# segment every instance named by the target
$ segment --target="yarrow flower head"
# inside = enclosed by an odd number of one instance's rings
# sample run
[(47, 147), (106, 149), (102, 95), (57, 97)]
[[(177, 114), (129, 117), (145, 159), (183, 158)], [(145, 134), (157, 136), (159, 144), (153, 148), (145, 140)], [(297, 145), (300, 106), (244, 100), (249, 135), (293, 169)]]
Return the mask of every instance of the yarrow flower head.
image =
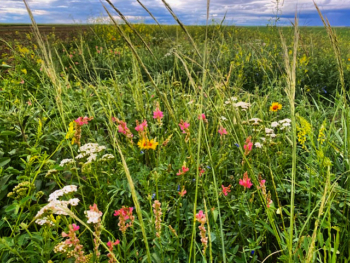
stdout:
[(245, 172), (243, 177), (243, 181), (242, 179), (239, 180), (239, 184), (245, 188), (252, 188), (250, 187), (254, 184), (252, 184), (247, 172)]
[(100, 222), (101, 218), (103, 213), (100, 211), (99, 210), (96, 204), (92, 205), (94, 206), (89, 205), (90, 210), (88, 210), (84, 212), (86, 216), (88, 219), (87, 223), (92, 223), (96, 224)]
[(270, 111), (277, 112), (277, 111), (282, 109), (282, 105), (277, 102), (273, 102), (271, 106), (270, 107)]

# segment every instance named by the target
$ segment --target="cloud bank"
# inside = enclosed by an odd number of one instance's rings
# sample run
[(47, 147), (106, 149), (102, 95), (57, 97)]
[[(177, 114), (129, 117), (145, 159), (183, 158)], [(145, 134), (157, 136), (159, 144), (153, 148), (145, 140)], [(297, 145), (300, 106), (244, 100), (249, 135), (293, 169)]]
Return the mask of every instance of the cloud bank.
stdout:
[[(226, 13), (226, 24), (257, 26), (268, 24), (270, 20), (276, 17), (276, 12), (280, 18), (280, 25), (288, 25), (293, 19), (296, 11), (300, 19), (300, 25), (309, 26), (314, 26), (323, 25), (311, 0), (285, 0), (279, 7), (278, 13), (274, 1), (268, 0), (212, 0), (210, 8), (210, 22), (214, 21), (217, 22), (221, 21)], [(27, 0), (30, 7), (38, 23), (60, 23), (64, 24), (81, 23), (86, 23), (94, 21), (98, 18), (102, 20), (107, 18), (106, 14), (99, 0)], [(167, 0), (168, 3), (183, 23), (188, 25), (199, 24), (205, 24), (206, 20), (206, 0)], [(340, 0), (320, 0), (316, 2), (333, 26), (350, 26), (350, 1)], [(0, 0), (0, 23), (29, 23), (30, 20), (22, 0)], [(133, 22), (154, 23), (152, 19), (136, 0), (112, 0), (116, 7)], [(175, 22), (164, 6), (161, 0), (140, 0), (152, 13), (161, 24), (175, 24)], [(109, 5), (102, 0), (107, 7)]]

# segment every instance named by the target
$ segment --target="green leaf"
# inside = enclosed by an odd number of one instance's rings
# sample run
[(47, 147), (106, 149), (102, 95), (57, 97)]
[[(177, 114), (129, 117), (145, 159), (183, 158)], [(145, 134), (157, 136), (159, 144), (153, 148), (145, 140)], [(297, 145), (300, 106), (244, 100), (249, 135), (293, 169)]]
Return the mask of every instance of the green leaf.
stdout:
[(2, 167), (9, 163), (11, 160), (11, 158), (7, 157), (1, 157), (0, 160), (0, 167)]

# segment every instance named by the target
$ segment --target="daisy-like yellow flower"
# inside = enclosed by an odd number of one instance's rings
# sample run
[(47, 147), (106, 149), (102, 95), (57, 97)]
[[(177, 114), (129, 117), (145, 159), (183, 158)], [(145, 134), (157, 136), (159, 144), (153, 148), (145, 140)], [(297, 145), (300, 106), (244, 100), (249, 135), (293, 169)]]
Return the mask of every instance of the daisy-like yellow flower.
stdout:
[(270, 111), (274, 111), (275, 112), (282, 109), (282, 105), (277, 102), (273, 102), (271, 106), (270, 107)]
[(150, 140), (146, 138), (146, 139), (144, 138), (140, 140), (137, 144), (141, 150), (146, 149), (151, 149), (155, 150), (157, 146), (159, 143), (157, 142), (153, 139)]

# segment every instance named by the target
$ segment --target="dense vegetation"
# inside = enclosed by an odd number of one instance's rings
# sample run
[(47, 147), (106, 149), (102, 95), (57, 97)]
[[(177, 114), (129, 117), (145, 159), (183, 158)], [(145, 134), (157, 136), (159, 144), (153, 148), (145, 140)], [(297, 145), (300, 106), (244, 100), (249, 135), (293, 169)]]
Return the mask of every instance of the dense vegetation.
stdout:
[(73, 39), (63, 40), (52, 34), (43, 38), (35, 31), (24, 39), (3, 41), (0, 74), (0, 262), (348, 262), (350, 258), (349, 241), (350, 184), (349, 179), (350, 113), (347, 100), (350, 71), (349, 29), (258, 27), (252, 28), (218, 25), (186, 27), (187, 33), (179, 26), (163, 26), (136, 24), (129, 27), (97, 24)]

